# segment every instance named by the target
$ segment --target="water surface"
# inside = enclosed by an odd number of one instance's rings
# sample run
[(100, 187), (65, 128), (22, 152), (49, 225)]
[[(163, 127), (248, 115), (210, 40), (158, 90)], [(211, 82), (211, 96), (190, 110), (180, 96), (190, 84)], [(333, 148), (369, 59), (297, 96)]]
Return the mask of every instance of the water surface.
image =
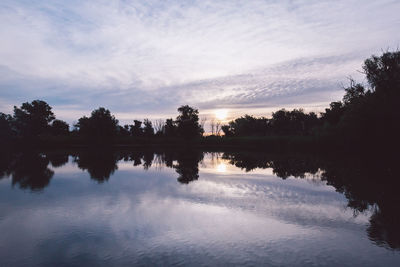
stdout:
[(172, 151), (168, 152), (87, 150), (75, 152), (23, 152), (2, 155), (0, 169), (0, 266), (12, 266), (137, 265), (205, 265), (334, 266), (399, 266), (400, 260), (397, 210), (398, 198), (392, 189), (391, 172), (379, 166), (369, 169), (348, 161), (338, 162), (305, 155), (271, 155), (256, 153), (211, 153), (196, 151)]

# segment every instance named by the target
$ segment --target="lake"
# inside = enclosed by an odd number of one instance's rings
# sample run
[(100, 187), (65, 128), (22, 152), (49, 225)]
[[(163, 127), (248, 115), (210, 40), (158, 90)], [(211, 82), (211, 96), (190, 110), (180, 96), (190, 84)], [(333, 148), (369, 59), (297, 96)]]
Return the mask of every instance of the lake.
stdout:
[(397, 174), (394, 161), (355, 157), (351, 158), (333, 155), (327, 157), (299, 154), (271, 154), (259, 152), (205, 152), (192, 149), (161, 151), (116, 151), (100, 149), (93, 150), (37, 152), (33, 151), (0, 153), (0, 266), (73, 266), (170, 265), (197, 266), (234, 265), (247, 266), (400, 266), (399, 201)]

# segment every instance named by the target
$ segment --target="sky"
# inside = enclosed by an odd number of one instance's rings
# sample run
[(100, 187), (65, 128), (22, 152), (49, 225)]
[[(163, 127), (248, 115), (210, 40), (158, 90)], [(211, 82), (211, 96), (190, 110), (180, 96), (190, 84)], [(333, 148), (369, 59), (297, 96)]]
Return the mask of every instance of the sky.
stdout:
[(65, 1), (1, 0), (0, 8), (0, 111), (11, 114), (13, 106), (40, 98), (51, 105), (57, 117), (71, 123), (101, 106), (108, 108), (123, 123), (131, 123), (133, 119), (176, 117), (179, 105), (187, 104), (199, 108), (201, 116), (213, 117), (216, 110), (225, 109), (229, 119), (246, 114), (267, 116), (281, 108), (303, 108), (307, 111), (323, 111), (331, 101), (340, 100), (349, 77), (365, 83), (362, 73), (362, 62), (373, 54), (379, 55), (383, 51), (397, 49), (400, 45), (400, 0), (344, 0), (326, 1), (322, 0), (276, 1), (262, 0), (224, 1), (177, 1), (173, 0), (155, 1), (71, 0)]

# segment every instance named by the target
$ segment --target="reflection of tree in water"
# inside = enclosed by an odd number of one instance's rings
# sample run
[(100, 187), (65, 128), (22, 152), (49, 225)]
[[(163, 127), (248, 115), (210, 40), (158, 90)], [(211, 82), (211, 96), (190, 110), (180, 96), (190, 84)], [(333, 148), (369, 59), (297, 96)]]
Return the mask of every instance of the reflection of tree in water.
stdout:
[(306, 173), (314, 173), (318, 172), (319, 168), (319, 162), (315, 158), (308, 156), (304, 156), (300, 157), (284, 155), (273, 155), (262, 153), (250, 152), (252, 153), (224, 153), (222, 158), (227, 159), (229, 163), (248, 172), (257, 168), (265, 169), (266, 168), (272, 168), (274, 174), (284, 179), (288, 178), (289, 176), (293, 176), (297, 177), (304, 178)]
[(8, 151), (2, 151), (0, 154), (0, 179), (4, 178), (10, 175), (10, 167), (12, 163), (13, 159), (13, 153)]
[[(126, 152), (121, 158), (132, 160), (134, 166), (142, 165), (145, 170), (148, 170), (154, 163), (157, 167), (163, 164), (167, 167), (174, 168), (179, 175), (178, 181), (186, 184), (199, 178), (199, 171), (198, 166), (199, 162), (203, 159), (203, 152), (199, 151), (191, 150), (164, 150), (155, 152), (151, 150), (142, 150), (138, 151), (134, 151)], [(176, 164), (173, 163), (176, 161)]]
[[(399, 218), (396, 218), (399, 211), (395, 209), (390, 211), (383, 212), (380, 210), (376, 210), (370, 218), (369, 220), (370, 224), (367, 230), (368, 236), (371, 240), (375, 242), (378, 246), (388, 247), (392, 249), (399, 250), (400, 248), (400, 232), (399, 228), (400, 222)], [(398, 203), (392, 203), (395, 205), (399, 204)]]
[(9, 166), (5, 169), (5, 164), (1, 166), (1, 175), (11, 175), (12, 181), (12, 185), (19, 185), (20, 188), (25, 189), (29, 189), (33, 191), (39, 191), (46, 187), (49, 183), (54, 174), (54, 172), (48, 168), (49, 160), (46, 155), (31, 151), (22, 153), (15, 154), (11, 154), (7, 157), (2, 157), (2, 160), (6, 159), (5, 163)]
[(108, 180), (114, 172), (118, 168), (116, 163), (119, 159), (116, 153), (112, 151), (106, 150), (84, 150), (86, 151), (81, 151), (75, 156), (74, 160), (78, 165), (78, 167), (84, 170), (87, 170), (91, 178), (101, 183)]
[(133, 166), (138, 166), (142, 164), (142, 152), (138, 151), (131, 151), (133, 152), (129, 152), (129, 156), (128, 156), (131, 161), (133, 161)]
[(50, 181), (55, 172), (48, 168), (50, 161), (53, 167), (59, 167), (65, 164), (68, 160), (68, 154), (64, 153), (41, 153), (34, 151), (27, 150), (22, 152), (3, 151), (0, 155), (0, 178), (10, 176), (12, 180), (12, 185), (19, 185), (20, 188), (25, 189), (29, 189), (33, 191), (40, 191), (49, 185)]
[(224, 153), (221, 158), (228, 160), (229, 164), (233, 165), (247, 172), (257, 168), (269, 168), (269, 159), (265, 154), (257, 153), (258, 154), (250, 153)]
[(373, 214), (370, 218), (370, 224), (367, 230), (369, 238), (378, 245), (387, 247), (393, 249), (400, 249), (400, 231), (399, 227), (400, 223), (399, 210), (400, 197), (398, 190), (400, 182), (395, 171), (396, 162), (394, 157), (370, 158), (364, 157), (360, 157), (356, 159), (341, 159), (339, 162), (326, 164), (322, 177), (330, 185), (334, 186), (338, 192), (343, 193), (348, 200), (348, 205), (357, 213), (363, 212), (367, 210), (372, 210)]
[(66, 153), (48, 153), (47, 156), (52, 166), (58, 168), (56, 167), (60, 167), (64, 165), (68, 162), (68, 154)]
[(154, 152), (152, 151), (144, 151), (143, 154), (143, 166), (145, 170), (147, 170), (151, 167), (154, 157)]
[(271, 160), (269, 164), (270, 167), (273, 168), (273, 173), (282, 178), (285, 179), (291, 176), (303, 178), (305, 177), (306, 173), (316, 174), (319, 169), (319, 163), (315, 159), (308, 157), (303, 157), (295, 159), (289, 158), (280, 158), (275, 160)]
[(398, 190), (400, 182), (397, 178), (394, 166), (396, 166), (395, 157), (379, 158), (381, 159), (362, 157), (357, 157), (351, 158), (340, 155), (335, 158), (324, 159), (317, 157), (306, 155), (299, 156), (287, 155), (271, 155), (260, 153), (224, 153), (223, 158), (228, 159), (231, 164), (248, 171), (258, 168), (272, 168), (274, 173), (279, 177), (285, 179), (290, 176), (304, 178), (307, 173), (315, 174), (322, 169), (321, 179), (326, 181), (328, 185), (335, 187), (336, 191), (345, 195), (348, 201), (348, 206), (353, 209), (355, 215), (366, 210), (372, 210), (373, 214), (370, 218), (370, 224), (367, 230), (369, 238), (378, 245), (384, 246), (393, 249), (400, 249), (400, 232), (399, 228), (400, 222), (398, 203), (400, 203), (400, 194), (398, 194)]
[(177, 154), (177, 164), (173, 165), (176, 171), (179, 175), (180, 176), (176, 179), (181, 183), (187, 184), (199, 178), (199, 170), (198, 166), (199, 162), (203, 159), (203, 153), (199, 151), (185, 151)]
[[(339, 192), (345, 195), (348, 201), (348, 206), (354, 210), (355, 215), (368, 210), (372, 211), (367, 232), (369, 238), (378, 245), (393, 249), (400, 249), (400, 221), (398, 203), (400, 203), (400, 195), (398, 191), (400, 182), (397, 178), (395, 168), (396, 164), (395, 157), (382, 159), (360, 157), (350, 159), (346, 157), (338, 156), (334, 158), (325, 159), (307, 155), (273, 155), (254, 152), (250, 153), (224, 153), (222, 157), (231, 164), (248, 171), (258, 168), (272, 168), (274, 173), (279, 177), (285, 179), (290, 176), (303, 178), (308, 173), (314, 174), (319, 173), (320, 177)], [(166, 166), (175, 169), (178, 175), (177, 181), (187, 184), (199, 178), (199, 164), (203, 157), (203, 152), (192, 150), (179, 151), (181, 150), (154, 152), (150, 151), (118, 152), (107, 150), (88, 150), (79, 152), (74, 155), (74, 161), (78, 163), (78, 167), (88, 171), (92, 179), (102, 182), (108, 180), (117, 168), (117, 161), (121, 159), (133, 161), (133, 165), (143, 165), (144, 169), (148, 169), (152, 164), (155, 158)], [(0, 153), (0, 177), (11, 176), (13, 185), (32, 190), (41, 190), (49, 184), (54, 172), (48, 168), (50, 162), (53, 167), (61, 166), (68, 161), (68, 155), (56, 153), (38, 153), (31, 151), (26, 151), (22, 153)]]

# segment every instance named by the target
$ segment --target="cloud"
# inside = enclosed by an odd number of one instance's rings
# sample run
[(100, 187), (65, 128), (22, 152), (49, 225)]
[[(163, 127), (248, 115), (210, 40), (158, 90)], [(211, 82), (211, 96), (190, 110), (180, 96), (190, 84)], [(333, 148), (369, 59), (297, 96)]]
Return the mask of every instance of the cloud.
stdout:
[(356, 75), (363, 59), (388, 47), (396, 48), (400, 42), (397, 32), (400, 25), (397, 12), (400, 6), (398, 1), (211, 1), (148, 1), (144, 2), (130, 1), (12, 1), (4, 0), (0, 5), (0, 33), (3, 38), (0, 44), (0, 99), (4, 108), (37, 98), (47, 99), (53, 106), (78, 105), (75, 114), (100, 106), (105, 106), (121, 114), (148, 114), (152, 116), (172, 115), (179, 104), (188, 103), (210, 110), (218, 106), (226, 106), (237, 110), (254, 106), (276, 107), (297, 104), (308, 107), (334, 100), (337, 95), (338, 84), (349, 75)]

